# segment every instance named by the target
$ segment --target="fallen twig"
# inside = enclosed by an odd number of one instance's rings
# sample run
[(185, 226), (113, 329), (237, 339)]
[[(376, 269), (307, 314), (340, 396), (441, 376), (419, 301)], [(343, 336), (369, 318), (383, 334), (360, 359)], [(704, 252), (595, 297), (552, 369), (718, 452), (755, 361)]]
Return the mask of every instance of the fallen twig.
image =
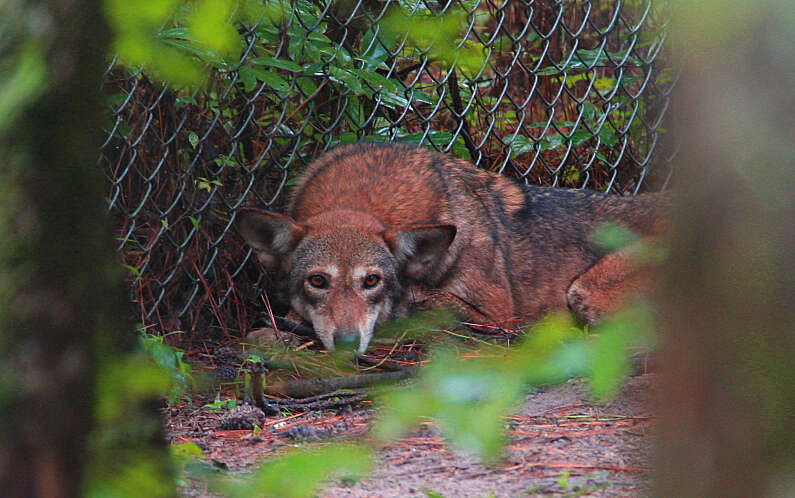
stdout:
[(366, 366), (365, 371), (374, 368), (381, 368), (388, 371), (403, 371), (406, 367), (396, 364), (395, 361), (390, 359), (388, 355), (379, 360), (374, 360), (361, 355), (357, 355), (356, 360), (360, 365)]
[(343, 389), (353, 389), (369, 387), (385, 382), (392, 382), (409, 378), (416, 373), (417, 367), (411, 367), (395, 372), (375, 373), (341, 377), (325, 378), (319, 378), (278, 382), (264, 388), (265, 394), (278, 394), (296, 398), (301, 398)]
[(512, 470), (518, 467), (538, 467), (571, 469), (588, 470), (604, 470), (622, 472), (649, 472), (650, 468), (640, 467), (631, 467), (615, 465), (600, 464), (594, 465), (580, 464), (565, 462), (529, 462), (505, 469), (508, 470)]
[(281, 410), (300, 411), (314, 411), (338, 408), (358, 403), (366, 399), (367, 394), (361, 390), (355, 390), (341, 391), (340, 390), (332, 392), (300, 399), (291, 400), (275, 399), (268, 399), (268, 402)]

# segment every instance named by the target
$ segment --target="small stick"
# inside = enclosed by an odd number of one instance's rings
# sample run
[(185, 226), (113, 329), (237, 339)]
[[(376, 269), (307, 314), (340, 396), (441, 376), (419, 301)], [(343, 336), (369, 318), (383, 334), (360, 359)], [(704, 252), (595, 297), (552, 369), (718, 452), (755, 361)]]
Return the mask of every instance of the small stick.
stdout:
[(279, 394), (296, 398), (301, 398), (343, 389), (352, 389), (370, 387), (383, 382), (392, 382), (412, 377), (417, 371), (417, 367), (411, 367), (395, 372), (375, 373), (341, 377), (285, 381), (269, 385), (265, 389), (265, 394)]
[(265, 366), (259, 362), (249, 362), (248, 368), (250, 376), (250, 395), (255, 405), (268, 415), (274, 415), (280, 413), (279, 409), (272, 406), (265, 399), (263, 393), (263, 374), (265, 371)]
[(266, 310), (273, 326), (274, 332), (276, 336), (280, 341), (282, 338), (271, 307), (267, 293), (264, 293), (261, 297), (266, 307)]

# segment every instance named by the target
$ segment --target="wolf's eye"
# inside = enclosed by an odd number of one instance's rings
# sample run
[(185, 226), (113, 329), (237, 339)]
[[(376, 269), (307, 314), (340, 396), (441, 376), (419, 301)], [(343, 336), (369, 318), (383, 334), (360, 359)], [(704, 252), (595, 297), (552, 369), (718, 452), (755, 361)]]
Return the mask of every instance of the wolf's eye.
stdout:
[(374, 287), (378, 284), (380, 280), (380, 276), (373, 274), (371, 274), (366, 276), (364, 280), (363, 285), (365, 289), (370, 289)]
[(308, 277), (308, 281), (311, 286), (316, 288), (323, 289), (327, 287), (327, 280), (323, 275), (315, 274)]

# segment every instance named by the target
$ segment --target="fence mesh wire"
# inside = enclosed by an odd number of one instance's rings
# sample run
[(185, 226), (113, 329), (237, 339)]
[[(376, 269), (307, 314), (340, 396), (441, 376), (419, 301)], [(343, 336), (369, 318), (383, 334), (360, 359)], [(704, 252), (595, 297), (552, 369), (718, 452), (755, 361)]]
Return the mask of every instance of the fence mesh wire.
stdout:
[[(158, 37), (206, 64), (210, 71), (209, 83), (200, 91), (188, 92), (170, 89), (151, 81), (145, 72), (131, 72), (111, 65), (104, 86), (109, 112), (107, 138), (99, 158), (108, 178), (108, 206), (118, 227), (118, 249), (131, 273), (130, 290), (142, 322), (163, 331), (184, 330), (189, 338), (203, 340), (239, 336), (257, 325), (268, 287), (234, 228), (235, 211), (246, 204), (278, 210), (291, 183), (311, 159), (337, 144), (361, 141), (400, 141), (430, 147), (468, 159), (477, 165), (533, 184), (597, 189), (623, 195), (663, 188), (671, 175), (671, 158), (659, 144), (666, 137), (663, 123), (675, 79), (666, 42), (668, 16), (664, 5), (647, 0), (606, 2), (586, 1), (451, 0), (445, 4), (414, 0), (294, 1), (278, 15), (266, 14), (237, 28), (244, 42), (241, 56), (232, 60), (197, 50), (179, 24), (165, 26)], [(433, 33), (450, 29), (455, 30), (455, 50), (434, 41)], [(419, 34), (405, 34), (413, 25)]]

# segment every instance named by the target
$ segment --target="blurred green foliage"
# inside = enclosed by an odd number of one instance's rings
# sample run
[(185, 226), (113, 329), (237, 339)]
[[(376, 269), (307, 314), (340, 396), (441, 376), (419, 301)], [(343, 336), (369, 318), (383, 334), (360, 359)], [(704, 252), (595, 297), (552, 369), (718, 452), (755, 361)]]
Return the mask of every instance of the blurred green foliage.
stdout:
[(372, 469), (373, 463), (371, 451), (360, 445), (333, 444), (320, 448), (295, 450), (272, 460), (262, 466), (246, 479), (237, 479), (230, 477), (215, 480), (215, 488), (224, 493), (225, 496), (247, 498), (253, 496), (300, 498), (314, 496), (323, 481), (334, 478), (355, 479), (367, 474)]
[(376, 438), (383, 442), (395, 438), (425, 420), (439, 421), (444, 435), (460, 448), (474, 452), (492, 463), (499, 458), (504, 442), (504, 417), (516, 407), (529, 386), (556, 383), (578, 375), (589, 378), (592, 391), (598, 399), (608, 399), (621, 385), (629, 372), (628, 354), (631, 346), (637, 347), (649, 345), (650, 315), (647, 307), (638, 305), (598, 326), (590, 336), (577, 327), (568, 315), (552, 315), (534, 325), (520, 344), (507, 350), (494, 346), (485, 346), (475, 353), (468, 351), (466, 359), (455, 355), (448, 349), (439, 350), (433, 360), (420, 374), (416, 382), (410, 389), (385, 390), (379, 400), (385, 412), (373, 429)]
[[(199, 2), (183, 2), (179, 0), (105, 0), (106, 16), (115, 33), (112, 53), (117, 55), (122, 63), (132, 68), (145, 68), (157, 78), (179, 87), (195, 87), (203, 81), (204, 73), (203, 64), (186, 54), (186, 49), (205, 54), (205, 57), (220, 58), (239, 54), (240, 39), (229, 20), (233, 2), (229, 0), (207, 0)], [(185, 28), (180, 32), (186, 40), (185, 46), (174, 46), (165, 34), (172, 31), (161, 31), (164, 25), (177, 15), (184, 20)]]
[(596, 226), (591, 236), (591, 242), (597, 247), (605, 252), (610, 252), (619, 250), (635, 243), (639, 242), (640, 238), (630, 230), (620, 224), (614, 223), (603, 223)]
[(23, 0), (9, 0), (0, 4), (0, 116), (4, 116), (0, 123), (0, 135), (4, 134), (9, 126), (17, 122), (17, 116), (25, 110), (29, 104), (46, 89), (46, 74), (47, 70), (45, 49), (46, 40), (42, 39), (44, 32), (38, 28), (43, 21), (41, 14), (32, 9), (23, 8)]
[(466, 12), (462, 10), (453, 10), (441, 17), (432, 15), (429, 9), (417, 9), (419, 2), (410, 11), (394, 8), (381, 23), (384, 29), (382, 36), (387, 39), (404, 40), (408, 42), (406, 50), (417, 50), (428, 55), (430, 59), (443, 62), (447, 67), (457, 67), (473, 78), (483, 70), (486, 62), (485, 49), (482, 44), (476, 44), (458, 39), (466, 24)]
[(455, 326), (458, 320), (455, 312), (446, 308), (436, 308), (432, 309), (414, 312), (407, 316), (393, 319), (377, 326), (374, 332), (374, 337), (387, 337), (397, 339), (403, 337), (407, 337), (421, 340), (441, 330), (450, 329)]
[(643, 300), (637, 300), (614, 315), (607, 318), (594, 329), (595, 335), (591, 340), (588, 349), (589, 357), (585, 373), (589, 381), (591, 392), (597, 400), (608, 401), (618, 390), (631, 372), (630, 356), (633, 351), (646, 350), (653, 347), (656, 341), (654, 331), (652, 306)]
[(153, 441), (163, 437), (159, 419), (151, 417), (151, 400), (170, 392), (171, 384), (168, 373), (151, 362), (140, 352), (126, 356), (120, 355), (111, 361), (102, 361), (95, 385), (96, 391), (95, 426), (90, 438), (88, 464), (85, 470), (83, 494), (92, 497), (123, 496), (147, 496), (156, 497), (173, 495), (172, 463)]
[(164, 336), (147, 333), (142, 325), (138, 325), (139, 343), (147, 358), (164, 373), (169, 382), (169, 402), (174, 402), (181, 396), (187, 394), (190, 389), (196, 387), (192, 373), (192, 367), (183, 360), (184, 352), (173, 346), (166, 344)]
[[(310, 59), (322, 64), (325, 56), (335, 55), (333, 73), (339, 81), (351, 86), (359, 94), (372, 94), (374, 89), (381, 92), (386, 103), (403, 104), (406, 100), (399, 90), (406, 90), (401, 81), (382, 77), (374, 68), (388, 68), (384, 63), (387, 52), (373, 39), (379, 28), (369, 30), (362, 46), (370, 49), (361, 54), (349, 54), (344, 48), (333, 46), (332, 41), (310, 23), (292, 23), (289, 28), (291, 37), (290, 58), (257, 57), (252, 66), (240, 64), (243, 42), (236, 25), (255, 25), (259, 35), (268, 41), (278, 34), (281, 20), (293, 9), (298, 10), (304, 19), (313, 20), (316, 6), (308, 1), (201, 0), (196, 2), (181, 0), (105, 0), (105, 10), (109, 21), (116, 34), (112, 52), (122, 64), (132, 69), (143, 69), (162, 82), (178, 87), (194, 88), (204, 81), (208, 70), (232, 71), (237, 70), (246, 89), (252, 90), (256, 81), (264, 82), (278, 91), (295, 91), (274, 69), (301, 72), (309, 77), (321, 67), (308, 63)], [(413, 15), (409, 21), (407, 12), (395, 8), (382, 22), (381, 40), (396, 42), (403, 36), (405, 51), (416, 47), (434, 59), (466, 69), (477, 70), (485, 64), (482, 50), (460, 41), (465, 12), (461, 9), (440, 17)], [(355, 58), (367, 64), (359, 69), (353, 63)], [(301, 87), (308, 91), (308, 78)]]

